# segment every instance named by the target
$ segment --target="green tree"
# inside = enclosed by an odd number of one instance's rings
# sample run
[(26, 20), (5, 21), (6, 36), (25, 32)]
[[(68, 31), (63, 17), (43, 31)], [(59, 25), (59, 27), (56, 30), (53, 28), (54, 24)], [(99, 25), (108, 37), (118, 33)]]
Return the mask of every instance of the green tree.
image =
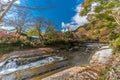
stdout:
[[(113, 42), (112, 45), (113, 43), (113, 47), (118, 49), (120, 47), (119, 43), (120, 45), (119, 41), (120, 43), (120, 0), (85, 0), (82, 6), (83, 7), (81, 12), (80, 13), (81, 16), (83, 16), (87, 15), (88, 16), (89, 24), (88, 22), (87, 27), (85, 27), (88, 32), (88, 34), (91, 38), (91, 35), (93, 40), (99, 38), (99, 41), (108, 41)], [(95, 6), (97, 7), (94, 8), (94, 14), (93, 12), (92, 14), (88, 12), (91, 10), (91, 5), (95, 3), (99, 4)]]
[(119, 37), (115, 39), (113, 45), (114, 48), (118, 50), (120, 50), (120, 37)]
[(45, 34), (46, 39), (57, 39), (57, 36), (55, 32), (53, 27), (49, 26), (50, 27), (47, 27)]
[(34, 36), (39, 36), (39, 35), (41, 32), (39, 30), (35, 29), (31, 29), (27, 31), (27, 34), (29, 37)]
[(72, 37), (73, 39), (73, 33), (71, 31), (67, 31), (63, 33), (63, 37), (67, 40), (71, 39)]

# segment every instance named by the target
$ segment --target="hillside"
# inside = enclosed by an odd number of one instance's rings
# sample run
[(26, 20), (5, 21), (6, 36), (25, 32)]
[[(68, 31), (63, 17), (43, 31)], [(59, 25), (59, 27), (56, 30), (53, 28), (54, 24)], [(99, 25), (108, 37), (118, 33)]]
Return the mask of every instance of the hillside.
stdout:
[(77, 29), (75, 33), (78, 37), (80, 39), (89, 41), (90, 40), (94, 41), (107, 42), (112, 42), (112, 47), (118, 50), (120, 50), (120, 1), (118, 0), (85, 0), (83, 4), (82, 3), (82, 8), (83, 6), (81, 13), (80, 11), (80, 16), (87, 16), (87, 18), (89, 21), (89, 23), (81, 27), (81, 26)]
[(100, 80), (114, 80), (119, 79), (119, 72), (120, 70), (118, 66), (120, 66), (119, 64), (120, 58), (120, 0), (85, 0), (83, 4), (82, 5), (82, 11), (80, 12), (80, 16), (87, 16), (87, 18), (89, 21), (89, 23), (81, 27), (81, 26), (77, 29), (75, 33), (78, 37), (80, 39), (88, 41), (94, 41), (105, 42), (109, 42), (111, 47), (113, 48), (113, 57), (115, 54), (116, 59), (114, 63), (109, 63), (113, 66), (112, 67), (108, 66), (107, 65), (108, 69), (103, 70), (102, 76), (103, 74), (104, 78), (101, 76)]

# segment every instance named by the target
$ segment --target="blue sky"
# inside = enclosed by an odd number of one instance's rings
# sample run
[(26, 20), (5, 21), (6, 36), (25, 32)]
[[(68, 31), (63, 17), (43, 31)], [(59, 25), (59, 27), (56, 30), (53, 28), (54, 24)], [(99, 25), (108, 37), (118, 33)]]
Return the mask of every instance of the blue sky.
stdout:
[(41, 7), (39, 8), (47, 6), (53, 6), (52, 8), (37, 10), (30, 10), (30, 11), (34, 16), (38, 16), (43, 17), (47, 19), (49, 19), (59, 26), (58, 30), (59, 28), (61, 31), (62, 27), (63, 26), (67, 23), (70, 23), (71, 22), (73, 17), (75, 16), (77, 12), (75, 11), (77, 6), (83, 2), (85, 0), (22, 0), (20, 1), (21, 5), (34, 6)]
[[(80, 16), (79, 14), (82, 8), (81, 5), (82, 4), (84, 0), (17, 0), (15, 4), (18, 4), (26, 6), (35, 6), (41, 8), (43, 9), (39, 9), (41, 10), (29, 10), (28, 12), (32, 13), (33, 16), (38, 17), (43, 17), (43, 18), (51, 20), (52, 22), (58, 25), (58, 30), (66, 31), (68, 26), (72, 29), (70, 30), (74, 30), (80, 26), (84, 25), (84, 24), (88, 23), (87, 18), (86, 20), (87, 16)], [(50, 8), (48, 7), (53, 6)], [(8, 0), (3, 0), (6, 1)], [(44, 7), (46, 7), (47, 5), (47, 8)], [(44, 10), (43, 8), (45, 8)]]

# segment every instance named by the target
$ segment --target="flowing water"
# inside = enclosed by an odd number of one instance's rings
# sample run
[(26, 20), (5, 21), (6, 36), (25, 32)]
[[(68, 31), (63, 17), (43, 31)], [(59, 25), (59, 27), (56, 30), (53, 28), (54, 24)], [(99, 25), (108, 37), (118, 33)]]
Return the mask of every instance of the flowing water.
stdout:
[(31, 63), (24, 65), (21, 66), (17, 65), (17, 59), (10, 59), (7, 61), (6, 62), (2, 67), (2, 70), (0, 71), (0, 75), (5, 74), (11, 73), (15, 71), (29, 68), (34, 66), (47, 64), (53, 62), (57, 60), (63, 60), (63, 57), (54, 56), (50, 56), (50, 57), (45, 58), (32, 63)]
[[(85, 49), (81, 48), (83, 49), (81, 49), (77, 51), (71, 52), (63, 53), (63, 56), (67, 56), (68, 58), (66, 61), (62, 62), (63, 63), (58, 65), (63, 65), (63, 64), (66, 66), (61, 67), (58, 69), (53, 70), (47, 73), (40, 75), (42, 74), (33, 77), (27, 80), (41, 80), (41, 79), (49, 76), (56, 73), (68, 68), (79, 65), (89, 64), (89, 62), (92, 56), (95, 51), (95, 49), (89, 49), (91, 50)], [(55, 65), (51, 66), (54, 67), (54, 66)]]
[(88, 64), (91, 56), (92, 55), (92, 51), (87, 52), (85, 51), (86, 49), (85, 50), (81, 50), (72, 52), (68, 52), (60, 53), (60, 55), (46, 57), (41, 59), (34, 62), (28, 63), (29, 64), (19, 65), (18, 62), (17, 58), (13, 58), (9, 59), (3, 64), (1, 68), (2, 68), (0, 72), (0, 80), (2, 79), (3, 80), (24, 80), (38, 75), (40, 76), (42, 74), (47, 74), (49, 72), (54, 71), (58, 69), (60, 69), (66, 67), (78, 65), (83, 64)]
[(17, 68), (17, 64), (15, 59), (12, 60), (11, 58), (10, 60), (8, 60), (7, 64), (3, 65), (2, 71), (7, 71), (5, 70), (13, 69)]

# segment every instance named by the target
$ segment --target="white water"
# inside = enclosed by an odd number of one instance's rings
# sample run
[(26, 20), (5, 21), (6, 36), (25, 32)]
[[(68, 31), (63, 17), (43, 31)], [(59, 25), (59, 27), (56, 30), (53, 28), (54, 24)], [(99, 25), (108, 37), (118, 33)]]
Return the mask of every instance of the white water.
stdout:
[(53, 56), (49, 57), (48, 57), (35, 62), (24, 65), (20, 66), (18, 66), (15, 59), (11, 60), (7, 60), (9, 61), (4, 65), (3, 66), (2, 71), (0, 71), (0, 75), (8, 74), (14, 72), (18, 70), (21, 70), (29, 68), (34, 66), (47, 64), (57, 60), (63, 60), (63, 57)]
[(8, 63), (2, 66), (4, 67), (2, 69), (3, 71), (8, 69), (17, 68), (17, 64), (15, 59), (11, 60), (12, 59), (8, 60)]

